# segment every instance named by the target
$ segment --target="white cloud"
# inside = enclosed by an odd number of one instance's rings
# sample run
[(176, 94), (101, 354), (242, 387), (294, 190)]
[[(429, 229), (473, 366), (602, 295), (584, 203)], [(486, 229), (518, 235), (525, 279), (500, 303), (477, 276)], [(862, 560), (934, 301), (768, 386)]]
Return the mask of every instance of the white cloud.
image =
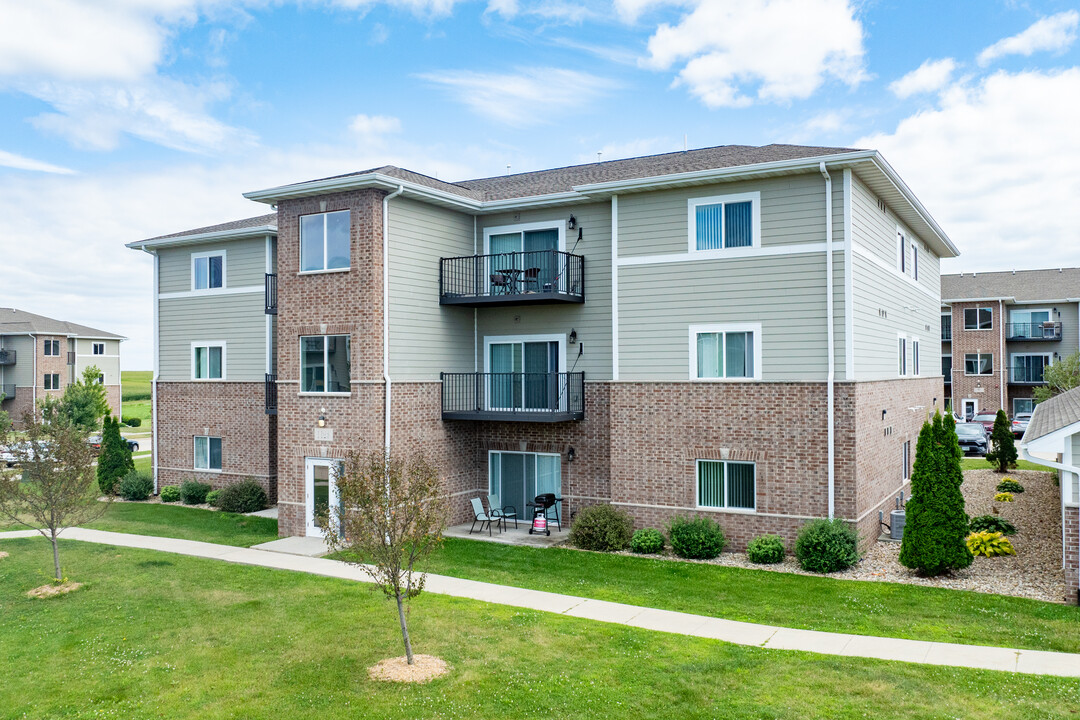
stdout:
[(614, 0), (614, 9), (621, 20), (628, 23), (635, 23), (640, 17), (648, 11), (655, 8), (666, 5), (675, 5), (684, 6), (694, 4), (693, 0)]
[(903, 76), (889, 85), (889, 90), (900, 99), (905, 99), (913, 95), (938, 91), (948, 84), (956, 67), (956, 62), (951, 58), (945, 58), (938, 60), (927, 60), (916, 69)]
[(866, 78), (862, 27), (849, 0), (746, 0), (738, 5), (710, 0), (699, 0), (695, 8), (676, 25), (661, 24), (648, 42), (650, 56), (644, 64), (662, 70), (685, 61), (676, 83), (684, 85), (709, 107), (746, 107), (755, 101), (778, 102), (807, 98), (830, 77), (854, 87)]
[(579, 71), (547, 67), (519, 68), (515, 73), (480, 72), (464, 70), (451, 70), (420, 74), (420, 78), (436, 84), (450, 92), (451, 97), (464, 103), (480, 116), (512, 126), (527, 126), (547, 122), (553, 102), (559, 102), (561, 107), (583, 108), (594, 98), (616, 86), (611, 80)]
[(979, 64), (984, 66), (1001, 57), (1013, 54), (1029, 56), (1038, 51), (1064, 51), (1076, 40), (1078, 23), (1080, 23), (1080, 12), (1069, 10), (1039, 20), (1019, 34), (1000, 40), (982, 51), (978, 57)]
[[(580, 154), (577, 158), (577, 163), (590, 163), (672, 152), (682, 150), (681, 140), (677, 143), (668, 138), (638, 138), (622, 142), (610, 142), (605, 144), (596, 151)], [(596, 152), (600, 153), (599, 158)]]
[(401, 124), (398, 118), (390, 116), (358, 114), (352, 118), (349, 124), (349, 129), (353, 132), (365, 139), (371, 139), (387, 134), (400, 132)]
[(519, 8), (517, 0), (489, 0), (485, 13), (488, 14), (497, 14), (501, 15), (505, 18), (513, 18), (518, 12)]
[(853, 146), (879, 149), (919, 196), (964, 254), (952, 264), (952, 271), (1072, 265), (1080, 265), (1080, 243), (1076, 243), (1076, 228), (1080, 226), (1080, 176), (1074, 167), (1080, 151), (1080, 67), (1060, 72), (996, 73), (971, 86), (959, 84), (946, 90), (934, 110), (922, 111), (900, 122), (895, 131), (858, 139)]
[(0, 167), (6, 167), (15, 169), (66, 175), (75, 174), (75, 171), (68, 168), (37, 160), (5, 151), (0, 150)]

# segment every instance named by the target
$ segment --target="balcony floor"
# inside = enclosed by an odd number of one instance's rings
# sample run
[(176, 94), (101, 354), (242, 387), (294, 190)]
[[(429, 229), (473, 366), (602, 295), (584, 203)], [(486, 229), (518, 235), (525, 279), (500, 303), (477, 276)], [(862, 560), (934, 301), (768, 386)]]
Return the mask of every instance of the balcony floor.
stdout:
[(584, 412), (547, 412), (511, 411), (442, 411), (442, 420), (513, 422), (555, 423), (584, 420)]
[(556, 292), (526, 292), (517, 293), (481, 296), (475, 295), (459, 295), (445, 294), (440, 297), (440, 305), (454, 305), (470, 307), (507, 306), (542, 304), (581, 304), (585, 302), (585, 295)]

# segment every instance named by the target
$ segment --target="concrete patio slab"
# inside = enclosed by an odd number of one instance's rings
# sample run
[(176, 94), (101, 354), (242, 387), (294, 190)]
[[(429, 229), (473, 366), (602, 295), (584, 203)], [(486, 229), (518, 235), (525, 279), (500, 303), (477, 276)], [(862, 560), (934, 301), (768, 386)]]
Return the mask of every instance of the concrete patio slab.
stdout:
[(330, 550), (322, 538), (293, 536), (281, 538), (277, 540), (259, 544), (251, 547), (255, 549), (270, 552), (280, 553), (310, 557), (319, 557), (329, 554)]
[(565, 542), (568, 538), (568, 531), (561, 532), (557, 529), (552, 529), (550, 536), (539, 534), (529, 535), (529, 524), (519, 521), (519, 528), (514, 528), (512, 522), (504, 532), (496, 528), (492, 530), (490, 536), (487, 530), (470, 532), (473, 527), (472, 523), (466, 523), (449, 527), (444, 530), (443, 536), (457, 538), (521, 546), (542, 547), (550, 547)]
[(278, 507), (276, 505), (273, 507), (250, 513), (245, 514), (249, 516), (274, 519), (278, 519), (279, 515)]

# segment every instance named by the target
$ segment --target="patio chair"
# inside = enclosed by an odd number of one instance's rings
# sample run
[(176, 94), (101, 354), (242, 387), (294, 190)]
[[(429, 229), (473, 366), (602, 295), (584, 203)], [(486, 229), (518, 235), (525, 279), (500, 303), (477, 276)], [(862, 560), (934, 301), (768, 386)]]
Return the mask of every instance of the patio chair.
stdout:
[(474, 532), (477, 523), (480, 522), (480, 533), (484, 528), (486, 522), (489, 532), (489, 538), (492, 534), (491, 529), (493, 523), (500, 524), (502, 519), (491, 515), (484, 510), (481, 500), (478, 497), (471, 500), (474, 516), (474, 520), (470, 529), (470, 535)]
[(518, 516), (515, 507), (509, 505), (503, 506), (499, 496), (494, 494), (488, 494), (489, 514), (494, 517), (501, 520), (504, 530), (507, 526), (505, 521), (513, 519), (516, 530), (518, 527)]
[(509, 275), (502, 273), (494, 273), (490, 275), (490, 281), (492, 294), (511, 294), (511, 279)]
[(522, 276), (524, 288), (526, 292), (540, 292), (539, 278), (542, 269), (538, 267), (531, 267), (526, 269), (525, 269)]

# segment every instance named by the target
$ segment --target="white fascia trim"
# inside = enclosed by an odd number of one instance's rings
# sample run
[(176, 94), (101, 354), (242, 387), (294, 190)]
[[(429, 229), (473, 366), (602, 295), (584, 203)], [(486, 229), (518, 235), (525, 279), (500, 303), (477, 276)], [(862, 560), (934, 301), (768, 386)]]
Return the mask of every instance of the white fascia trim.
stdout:
[(1015, 298), (1009, 297), (982, 297), (978, 298), (964, 298), (942, 299), (941, 303), (957, 303), (980, 302), (997, 302), (1002, 301), (1012, 303), (1016, 303)]
[[(700, 205), (726, 204), (751, 201), (751, 227), (752, 235), (750, 248), (761, 248), (761, 227), (760, 216), (761, 200), (759, 191), (741, 193), (689, 198), (687, 202), (688, 242), (688, 253), (695, 254), (724, 252), (726, 255), (729, 251), (743, 248), (729, 248), (723, 247), (716, 250), (698, 250), (696, 246), (697, 242), (696, 223), (696, 208)], [(721, 222), (721, 229), (722, 240), (726, 243), (726, 222)]]
[(179, 236), (154, 240), (145, 240), (128, 243), (125, 247), (149, 252), (148, 248), (152, 249), (164, 246), (182, 245), (214, 241), (220, 241), (262, 237), (268, 234), (276, 236), (277, 232), (276, 224), (256, 227)]
[[(688, 378), (692, 383), (737, 382), (760, 382), (762, 377), (762, 323), (709, 323), (707, 324), (689, 324), (689, 355)], [(728, 333), (751, 332), (754, 338), (754, 374), (749, 377), (740, 377), (700, 378), (696, 377), (697, 369), (697, 335), (701, 333)], [(725, 351), (725, 366), (726, 364), (726, 349)]]
[[(191, 292), (196, 293), (209, 293), (226, 290), (229, 288), (227, 280), (227, 250), (224, 248), (212, 250), (190, 253), (190, 268)], [(220, 255), (222, 259), (221, 275), (221, 288), (206, 288), (200, 289), (195, 287), (196, 275), (196, 271), (195, 266), (198, 259), (215, 257)]]
[(613, 195), (611, 199), (611, 314), (612, 328), (611, 332), (612, 348), (612, 367), (611, 372), (613, 381), (619, 381), (619, 307), (618, 270), (619, 266), (618, 257), (618, 230), (619, 226), (618, 209), (618, 195)]
[(252, 294), (260, 294), (265, 292), (264, 286), (241, 286), (239, 287), (204, 290), (180, 291), (159, 293), (158, 298), (163, 300), (185, 298), (213, 297), (227, 295)]
[[(616, 265), (621, 267), (626, 266), (719, 260), (820, 253), (824, 253), (828, 247), (826, 242), (757, 247), (748, 247), (656, 255), (634, 256), (618, 258)], [(844, 250), (844, 243), (834, 242), (832, 248), (834, 252)]]
[(952, 257), (960, 256), (960, 251), (953, 243), (915, 195), (883, 157), (877, 151), (873, 151), (872, 159), (874, 163), (886, 176), (894, 186), (914, 208), (919, 215), (936, 234), (941, 241), (952, 253)]

